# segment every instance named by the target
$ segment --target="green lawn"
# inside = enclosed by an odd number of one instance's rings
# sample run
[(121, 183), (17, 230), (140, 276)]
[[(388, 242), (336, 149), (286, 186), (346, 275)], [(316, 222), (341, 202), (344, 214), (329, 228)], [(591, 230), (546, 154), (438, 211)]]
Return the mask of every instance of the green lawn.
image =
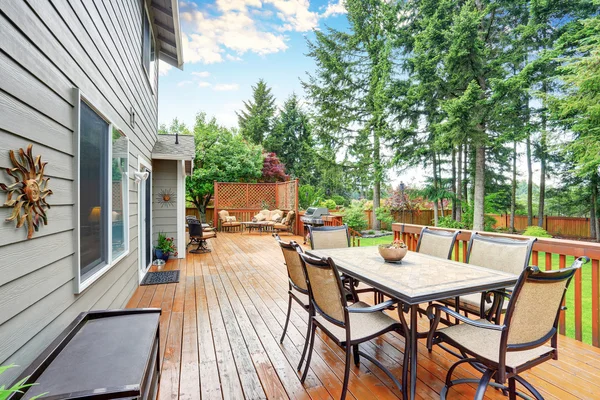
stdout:
[[(582, 334), (583, 342), (591, 345), (592, 339), (592, 280), (591, 276), (592, 272), (591, 262), (582, 268)], [(568, 337), (575, 337), (575, 319), (574, 315), (575, 305), (575, 284), (573, 280), (568, 290), (566, 297), (566, 333)], [(393, 235), (377, 238), (361, 238), (360, 243), (361, 246), (373, 246), (390, 243), (393, 239)], [(559, 254), (552, 254), (552, 269), (559, 269)], [(545, 253), (540, 252), (538, 257), (540, 269), (545, 269)], [(575, 258), (572, 256), (567, 256), (565, 265), (568, 267), (572, 264)], [(459, 248), (459, 256), (461, 262), (462, 260), (462, 241)]]

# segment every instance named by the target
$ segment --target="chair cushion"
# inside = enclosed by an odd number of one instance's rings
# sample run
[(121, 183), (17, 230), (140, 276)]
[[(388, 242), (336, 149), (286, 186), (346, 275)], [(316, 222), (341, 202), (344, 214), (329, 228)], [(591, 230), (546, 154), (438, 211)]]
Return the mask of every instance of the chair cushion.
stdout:
[[(499, 363), (499, 355), (501, 332), (477, 327), (463, 323), (440, 329), (437, 333), (450, 339), (465, 348), (470, 355), (478, 355), (492, 362)], [(528, 350), (506, 352), (506, 366), (514, 369), (524, 364), (545, 354), (552, 352), (554, 349), (548, 346), (542, 346)], [(491, 323), (484, 319), (479, 319), (477, 322), (490, 325)]]
[(288, 225), (281, 223), (276, 223), (272, 226), (276, 229), (288, 229), (289, 227)]
[(242, 224), (239, 222), (226, 222), (222, 223), (222, 226), (229, 227), (241, 226), (240, 225)]
[(220, 219), (224, 221), (227, 219), (225, 218), (229, 216), (228, 210), (222, 210), (218, 212)]
[(236, 217), (234, 216), (230, 216), (226, 217), (226, 222), (236, 222)]
[(203, 231), (202, 238), (206, 239), (215, 237), (216, 236), (216, 232), (212, 231)]
[[(350, 320), (351, 338), (352, 341), (358, 341), (376, 334), (391, 327), (395, 324), (400, 323), (383, 312), (379, 311), (370, 313), (349, 313)], [(318, 314), (315, 319), (340, 342), (343, 343), (346, 341), (346, 333), (345, 329), (333, 324)], [(348, 307), (351, 308), (366, 308), (371, 306), (369, 304), (359, 301)]]

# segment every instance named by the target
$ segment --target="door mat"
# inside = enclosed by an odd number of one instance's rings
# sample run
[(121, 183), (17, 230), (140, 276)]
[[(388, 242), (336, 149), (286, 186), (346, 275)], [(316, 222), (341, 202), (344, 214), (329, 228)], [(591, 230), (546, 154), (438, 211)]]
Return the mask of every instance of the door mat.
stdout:
[(140, 285), (154, 285), (158, 284), (179, 283), (180, 270), (176, 270), (173, 271), (148, 272), (145, 276)]

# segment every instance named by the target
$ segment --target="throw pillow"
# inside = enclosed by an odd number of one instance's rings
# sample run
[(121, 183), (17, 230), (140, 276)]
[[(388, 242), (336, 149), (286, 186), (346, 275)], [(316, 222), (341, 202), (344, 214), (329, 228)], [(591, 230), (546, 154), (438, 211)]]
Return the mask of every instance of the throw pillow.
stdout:
[(275, 223), (279, 223), (281, 220), (281, 216), (277, 215), (273, 218), (273, 220)]
[(287, 222), (287, 217), (286, 217), (281, 220), (281, 224), (286, 224)]
[(234, 216), (230, 216), (226, 217), (226, 222), (236, 222), (236, 217)]
[(264, 215), (262, 214), (258, 214), (254, 217), (258, 223), (259, 222), (266, 220), (264, 219), (266, 219)]

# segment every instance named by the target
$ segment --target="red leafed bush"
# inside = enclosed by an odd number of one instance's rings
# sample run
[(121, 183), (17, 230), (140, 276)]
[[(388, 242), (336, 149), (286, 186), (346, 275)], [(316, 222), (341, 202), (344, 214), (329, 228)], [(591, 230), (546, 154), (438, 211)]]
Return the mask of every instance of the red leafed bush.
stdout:
[(289, 180), (289, 175), (286, 174), (285, 168), (285, 164), (282, 163), (274, 152), (264, 152), (263, 155), (263, 164), (261, 182), (281, 182)]

